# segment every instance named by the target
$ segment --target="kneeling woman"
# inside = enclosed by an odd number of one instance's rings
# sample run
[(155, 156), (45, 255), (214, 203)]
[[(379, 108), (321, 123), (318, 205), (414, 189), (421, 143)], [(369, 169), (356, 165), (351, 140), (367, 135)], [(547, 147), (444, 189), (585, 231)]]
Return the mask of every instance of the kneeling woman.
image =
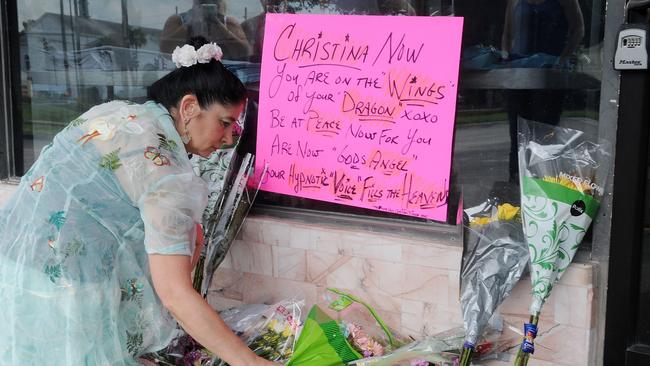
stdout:
[(207, 156), (223, 145), (232, 143), (232, 127), (242, 112), (246, 96), (244, 86), (219, 60), (221, 56), (219, 47), (194, 38), (190, 44), (176, 50), (173, 58), (179, 67), (152, 85), (149, 94), (151, 100), (142, 105), (116, 101), (93, 107), (58, 134), (23, 178), (17, 191), (0, 213), (0, 365), (136, 365), (138, 355), (164, 348), (176, 334), (176, 321), (199, 342), (232, 366), (260, 366), (273, 364), (256, 356), (230, 330), (202, 297), (192, 287), (190, 275), (199, 222), (207, 200), (207, 186), (193, 171), (188, 154)]

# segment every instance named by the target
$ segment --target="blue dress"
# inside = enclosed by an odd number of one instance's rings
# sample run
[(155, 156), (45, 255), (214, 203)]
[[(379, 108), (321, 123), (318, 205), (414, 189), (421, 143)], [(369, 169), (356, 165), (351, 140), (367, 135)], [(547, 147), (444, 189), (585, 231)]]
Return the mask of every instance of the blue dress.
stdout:
[(544, 53), (549, 55), (558, 56), (562, 53), (566, 45), (569, 28), (564, 9), (558, 0), (546, 0), (539, 4), (532, 4), (525, 0), (518, 1), (514, 11), (514, 17), (513, 32), (514, 38), (513, 47), (511, 53), (519, 57), (528, 56), (540, 53)]
[(23, 178), (17, 191), (0, 213), (0, 365), (137, 365), (136, 356), (163, 348), (177, 333), (175, 321), (161, 305), (152, 285), (147, 254), (164, 254), (192, 255), (196, 223), (200, 222), (207, 199), (207, 186), (194, 172), (172, 120), (165, 108), (153, 101), (141, 105), (120, 101), (115, 101), (92, 108), (58, 134)]

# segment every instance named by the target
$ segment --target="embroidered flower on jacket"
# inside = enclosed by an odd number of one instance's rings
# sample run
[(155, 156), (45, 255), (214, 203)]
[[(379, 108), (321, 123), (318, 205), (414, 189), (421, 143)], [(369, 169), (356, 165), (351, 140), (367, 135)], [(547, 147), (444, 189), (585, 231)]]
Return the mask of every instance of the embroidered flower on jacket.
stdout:
[(98, 118), (87, 124), (86, 131), (88, 132), (76, 141), (81, 142), (83, 146), (88, 142), (93, 139), (97, 139), (101, 141), (107, 141), (113, 138), (117, 129), (117, 127), (113, 124), (108, 122), (102, 118)]

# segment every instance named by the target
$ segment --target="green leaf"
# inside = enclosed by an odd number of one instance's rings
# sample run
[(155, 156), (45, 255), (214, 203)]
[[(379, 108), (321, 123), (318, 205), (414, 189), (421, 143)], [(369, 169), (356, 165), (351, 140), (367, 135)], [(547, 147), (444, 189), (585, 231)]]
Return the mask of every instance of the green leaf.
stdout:
[(553, 270), (554, 264), (550, 262), (543, 262), (543, 261), (538, 263), (543, 269), (548, 270)]
[(143, 337), (142, 333), (139, 332), (135, 333), (130, 333), (127, 329), (126, 333), (127, 337), (127, 349), (130, 354), (134, 356), (135, 356), (141, 347), (143, 342)]
[(543, 258), (544, 258), (548, 250), (548, 248), (543, 248), (540, 254), (540, 257)]
[(99, 165), (102, 168), (107, 169), (113, 171), (117, 170), (122, 165), (120, 159), (118, 155), (120, 150), (120, 148), (104, 155), (101, 159)]
[(83, 242), (78, 239), (75, 239), (67, 245), (64, 252), (64, 256), (67, 258), (71, 256), (84, 255), (85, 255), (85, 246)]
[(122, 301), (134, 301), (139, 304), (141, 304), (143, 295), (142, 292), (144, 285), (136, 281), (138, 280), (134, 278), (126, 281), (121, 287), (122, 297), (121, 296)]
[(585, 232), (586, 230), (582, 227), (572, 223), (570, 225), (572, 229), (577, 231), (580, 232)]
[(558, 251), (558, 255), (561, 260), (565, 260), (566, 257), (564, 253), (562, 252), (564, 251)]
[(48, 222), (56, 227), (57, 231), (60, 231), (63, 226), (66, 222), (65, 211), (59, 211), (52, 213), (49, 218)]
[(52, 265), (45, 265), (44, 271), (51, 281), (51, 282), (56, 283), (58, 279), (62, 276), (62, 265), (59, 263)]
[(175, 141), (171, 140), (170, 140), (163, 134), (159, 133), (158, 135), (159, 139), (159, 149), (163, 149), (171, 152), (175, 152), (178, 146), (177, 145)]
[(557, 222), (555, 221), (553, 221), (553, 225), (552, 230), (548, 233), (550, 234), (553, 241), (554, 242), (558, 241), (557, 240), (557, 231), (558, 233)]
[(77, 127), (81, 125), (87, 121), (87, 119), (80, 117), (79, 117), (74, 120), (70, 122), (68, 126), (71, 127)]

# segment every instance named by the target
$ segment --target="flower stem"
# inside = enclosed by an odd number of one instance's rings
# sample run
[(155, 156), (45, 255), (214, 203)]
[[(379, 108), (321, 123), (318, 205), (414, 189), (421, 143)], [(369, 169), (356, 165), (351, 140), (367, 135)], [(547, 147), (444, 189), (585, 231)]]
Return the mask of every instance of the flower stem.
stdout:
[(470, 366), (473, 357), (474, 349), (466, 346), (464, 346), (462, 350), (459, 366)]
[(205, 260), (205, 257), (202, 253), (202, 256), (201, 254), (194, 270), (193, 287), (197, 292), (201, 293), (201, 288), (203, 281), (203, 276)]
[[(521, 347), (520, 347), (517, 353), (516, 357), (514, 361), (513, 366), (527, 366), (530, 355), (530, 353), (524, 352), (523, 351)], [(537, 327), (539, 319), (539, 314), (536, 315), (531, 315), (530, 318), (530, 324), (532, 324)]]

